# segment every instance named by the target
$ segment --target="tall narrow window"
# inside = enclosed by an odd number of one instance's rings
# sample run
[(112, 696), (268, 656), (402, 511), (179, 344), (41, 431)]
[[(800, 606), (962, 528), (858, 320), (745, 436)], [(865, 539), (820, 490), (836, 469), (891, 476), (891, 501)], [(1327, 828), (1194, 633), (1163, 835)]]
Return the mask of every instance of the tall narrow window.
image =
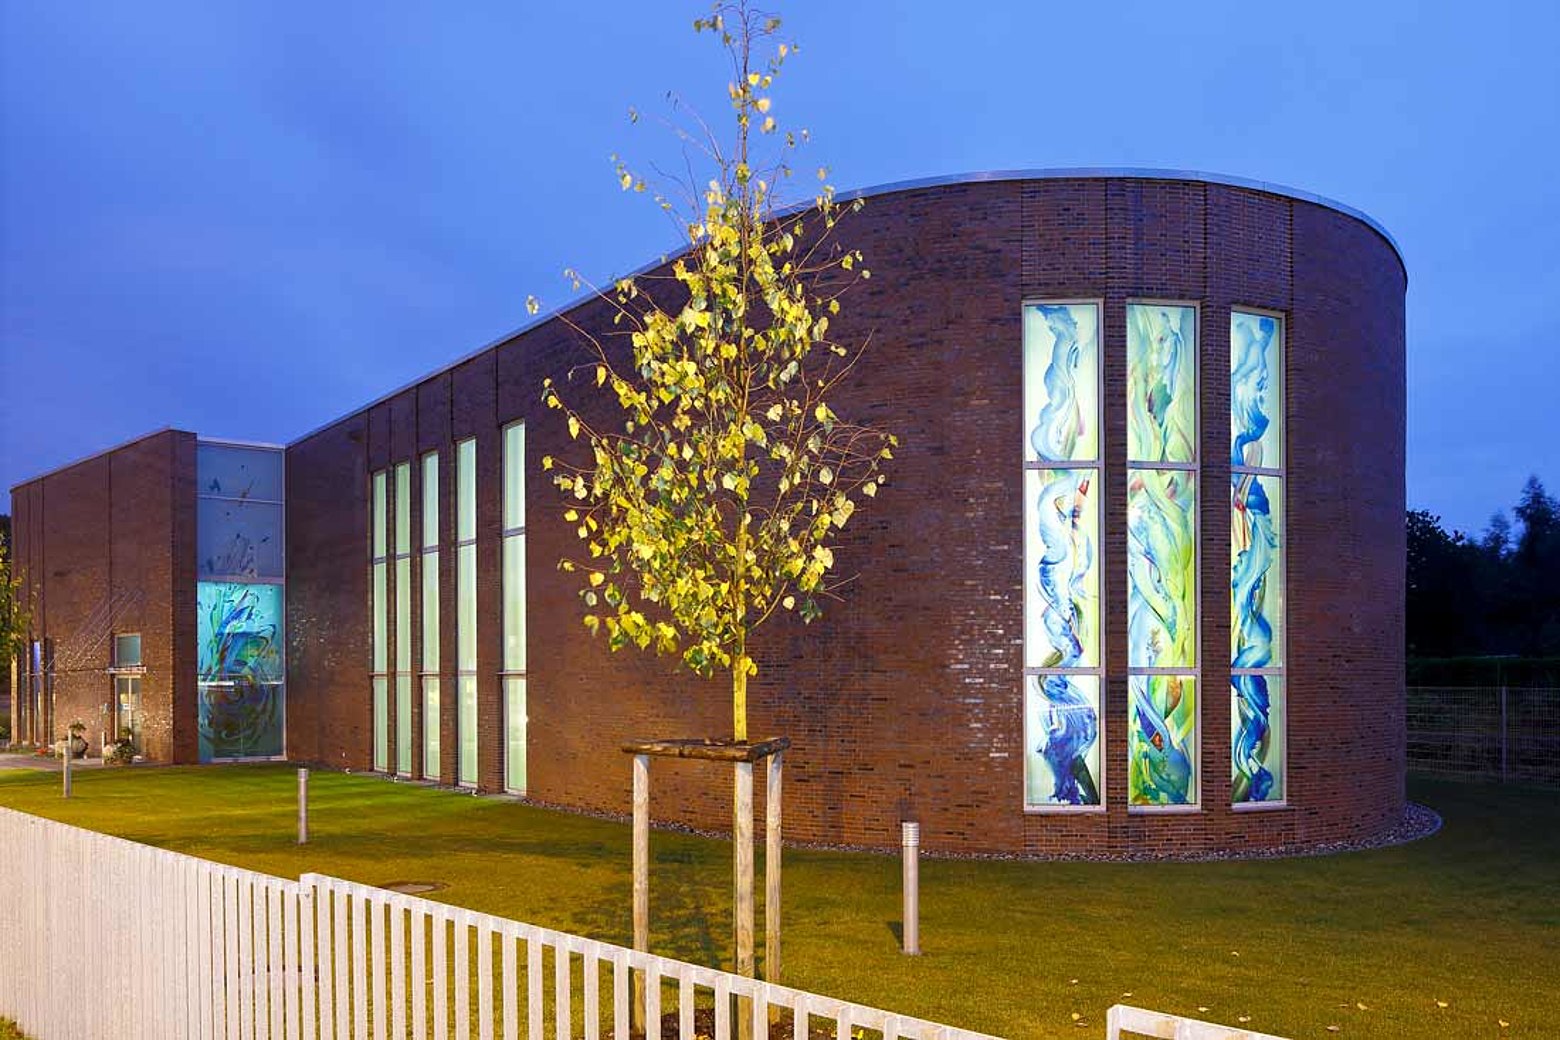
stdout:
[(422, 457), (421, 562), (421, 665), (423, 740), (423, 777), (436, 780), (440, 778), (440, 699), (439, 676), (440, 659), (439, 474), (439, 454), (433, 451)]
[(476, 441), (468, 438), (456, 444), (457, 625), (457, 686), (458, 782), (463, 785), (474, 786), (478, 783), (477, 638), (476, 578), (477, 574), (476, 517)]
[(395, 502), (394, 547), (396, 612), (395, 617), (396, 660), (395, 683), (396, 706), (395, 713), (396, 752), (395, 769), (401, 775), (411, 775), (412, 741), (411, 549), (411, 467), (409, 461), (395, 465)]
[(1198, 712), (1198, 551), (1197, 544), (1198, 436), (1197, 387), (1198, 312), (1194, 306), (1160, 303), (1138, 303), (1127, 305), (1127, 544), (1128, 581), (1129, 805), (1133, 807), (1196, 806), (1200, 799)]
[(505, 783), (510, 792), (523, 793), (526, 788), (527, 712), (526, 697), (526, 637), (525, 482), (524, 478), (525, 428), (523, 423), (514, 423), (504, 429), (503, 452), (503, 544), (502, 548), (503, 620), (502, 682), (504, 691), (506, 740)]
[(1100, 483), (1098, 303), (1027, 303), (1023, 310), (1025, 556), (1024, 571), (1025, 806), (1052, 809), (1092, 808), (1102, 805), (1100, 702), (1102, 684), (1098, 553), (1100, 526)]
[(372, 624), (372, 661), (373, 769), (380, 771), (388, 769), (388, 631), (387, 546), (387, 472), (379, 471), (372, 475), (371, 544)]
[(1284, 359), (1284, 326), (1280, 317), (1234, 310), (1231, 316), (1231, 705), (1232, 801), (1237, 807), (1284, 803), (1285, 797), (1284, 607), (1285, 600), (1283, 507), (1285, 478), (1283, 367)]

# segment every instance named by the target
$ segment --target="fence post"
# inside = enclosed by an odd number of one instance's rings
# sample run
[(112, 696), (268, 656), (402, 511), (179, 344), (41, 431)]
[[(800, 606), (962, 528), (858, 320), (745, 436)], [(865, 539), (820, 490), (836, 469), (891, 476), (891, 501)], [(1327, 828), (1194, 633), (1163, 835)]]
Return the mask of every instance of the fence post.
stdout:
[[(734, 974), (748, 978), (754, 978), (754, 925), (753, 762), (749, 760), (734, 762), (734, 937), (735, 955)], [(753, 1035), (753, 1003), (751, 998), (743, 997), (738, 1000), (738, 1040), (749, 1040)]]
[(309, 770), (301, 766), (297, 771), (297, 810), (298, 814), (297, 823), (298, 829), (297, 844), (303, 845), (308, 843), (308, 792)]
[(1503, 784), (1509, 782), (1508, 765), (1508, 750), (1509, 746), (1508, 731), (1508, 688), (1503, 682), (1500, 689), (1501, 733), (1501, 778)]
[[(649, 755), (635, 754), (633, 763), (632, 828), (632, 851), (633, 873), (632, 885), (633, 943), (636, 951), (648, 952), (648, 872), (649, 850)], [(631, 970), (632, 998), (630, 1016), (631, 1030), (643, 1032), (645, 1028), (645, 972)]]
[(903, 891), (903, 952), (908, 955), (919, 955), (919, 883), (918, 856), (920, 841), (919, 823), (906, 821), (902, 825)]
[(766, 931), (765, 966), (764, 979), (775, 984), (781, 981), (781, 860), (782, 856), (781, 835), (781, 811), (783, 751), (777, 751), (770, 755), (766, 787), (766, 861), (765, 865), (766, 905), (765, 917)]

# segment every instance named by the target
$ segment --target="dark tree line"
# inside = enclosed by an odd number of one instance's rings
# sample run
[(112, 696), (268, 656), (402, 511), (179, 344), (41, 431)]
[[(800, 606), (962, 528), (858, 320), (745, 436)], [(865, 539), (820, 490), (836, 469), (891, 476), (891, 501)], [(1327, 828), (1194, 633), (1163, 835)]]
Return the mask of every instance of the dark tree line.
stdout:
[(1529, 478), (1513, 511), (1515, 525), (1504, 511), (1496, 513), (1483, 535), (1476, 539), (1442, 527), (1440, 518), (1426, 511), (1410, 511), (1407, 517), (1407, 648), (1410, 657), (1438, 658), (1479, 655), (1560, 656), (1560, 501), (1549, 495), (1536, 477)]

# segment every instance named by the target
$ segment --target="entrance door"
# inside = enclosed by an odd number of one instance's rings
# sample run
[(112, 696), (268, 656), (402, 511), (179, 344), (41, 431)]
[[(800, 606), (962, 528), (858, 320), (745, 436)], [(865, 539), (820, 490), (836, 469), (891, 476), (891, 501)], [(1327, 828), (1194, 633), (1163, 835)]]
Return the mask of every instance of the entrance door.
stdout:
[(117, 741), (123, 736), (123, 731), (129, 729), (132, 743), (138, 753), (144, 753), (141, 729), (141, 678), (137, 676), (116, 676), (115, 681), (115, 724), (111, 739)]

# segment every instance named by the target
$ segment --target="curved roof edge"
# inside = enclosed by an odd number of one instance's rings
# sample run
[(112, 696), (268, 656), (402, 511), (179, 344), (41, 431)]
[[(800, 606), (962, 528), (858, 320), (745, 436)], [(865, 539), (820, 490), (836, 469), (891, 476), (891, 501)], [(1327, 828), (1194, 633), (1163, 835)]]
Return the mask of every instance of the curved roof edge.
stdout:
[(1364, 223), (1378, 234), (1390, 245), (1406, 273), (1406, 263), (1400, 246), (1384, 225), (1363, 211), (1327, 197), (1280, 184), (1243, 177), (1202, 171), (1140, 167), (1074, 167), (980, 171), (898, 181), (839, 193), (838, 198), (845, 200), (871, 197), (918, 189), (974, 183), (1034, 180), (1089, 179), (1136, 179), (1206, 183), (1258, 191), (1322, 206)]
[[(1323, 196), (1282, 185), (1250, 178), (1199, 171), (1137, 167), (1075, 167), (979, 171), (890, 182), (837, 192), (837, 200), (847, 201), (927, 188), (987, 182), (1075, 179), (1133, 179), (1206, 183), (1258, 191), (1321, 206), (1364, 223), (1384, 239), (1392, 249), (1406, 275), (1407, 267), (1399, 244), (1381, 223), (1362, 211)], [(386, 402), (436, 376), (465, 363), (588, 302), (595, 295), (588, 290), (557, 306), (541, 312), (508, 332), (364, 404), (315, 427), (285, 443), (289, 448), (313, 437), (350, 418)], [(657, 268), (684, 250), (679, 246), (632, 270), (606, 279), (602, 284), (610, 284), (624, 277), (635, 277)], [(785, 213), (812, 207), (812, 202), (802, 202), (781, 212)]]

